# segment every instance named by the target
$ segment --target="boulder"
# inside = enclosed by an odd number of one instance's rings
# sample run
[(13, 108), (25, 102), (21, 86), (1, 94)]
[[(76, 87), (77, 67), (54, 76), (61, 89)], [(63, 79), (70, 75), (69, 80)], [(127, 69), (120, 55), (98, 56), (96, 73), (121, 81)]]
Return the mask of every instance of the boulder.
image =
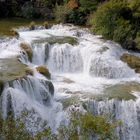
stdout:
[(29, 45), (30, 44), (25, 43), (21, 43), (20, 46), (20, 48), (26, 52), (30, 61), (32, 61), (33, 54), (32, 50)]
[(31, 22), (29, 26), (30, 31), (31, 30), (35, 30), (35, 22)]
[[(11, 81), (25, 77), (26, 77), (27, 73), (26, 71), (27, 65), (21, 63), (18, 59), (19, 58), (7, 58), (3, 59), (0, 59), (0, 68), (1, 66), (0, 73), (0, 80), (4, 82), (4, 83), (7, 82)], [(29, 72), (28, 73), (29, 75)]]
[(49, 24), (46, 20), (43, 25), (44, 25), (45, 29), (48, 29), (49, 28)]
[(40, 66), (36, 67), (36, 70), (43, 75), (49, 79), (51, 78), (51, 75), (48, 69), (47, 67), (46, 69), (46, 67), (42, 65), (43, 66)]
[(33, 70), (31, 68), (27, 67), (26, 69), (25, 67), (25, 73), (28, 75), (33, 75)]
[(135, 72), (140, 73), (140, 57), (130, 54), (125, 53), (121, 56), (121, 60), (126, 63), (127, 63), (129, 67), (135, 70)]

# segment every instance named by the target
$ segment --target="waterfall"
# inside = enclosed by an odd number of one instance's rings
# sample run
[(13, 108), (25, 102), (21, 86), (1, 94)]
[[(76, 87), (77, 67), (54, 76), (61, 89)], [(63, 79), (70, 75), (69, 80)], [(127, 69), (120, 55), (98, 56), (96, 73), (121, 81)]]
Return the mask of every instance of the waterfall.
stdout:
[[(106, 88), (114, 85), (130, 82), (131, 83), (137, 82), (138, 86), (140, 83), (140, 79), (138, 74), (125, 63), (120, 60), (121, 55), (128, 52), (122, 49), (121, 46), (113, 42), (104, 40), (99, 36), (94, 35), (89, 32), (88, 29), (80, 29), (74, 26), (68, 26), (59, 24), (61, 25), (55, 25), (48, 29), (37, 30), (31, 31), (19, 29), (19, 39), (10, 39), (6, 41), (0, 41), (0, 59), (18, 57), (21, 63), (26, 64), (33, 72), (32, 76), (27, 76), (15, 79), (14, 80), (5, 82), (5, 86), (1, 96), (3, 118), (6, 118), (10, 111), (13, 113), (15, 118), (21, 116), (23, 112), (28, 112), (27, 116), (24, 119), (27, 130), (32, 133), (35, 133), (49, 126), (50, 126), (54, 133), (62, 122), (65, 124), (68, 120), (68, 112), (66, 106), (71, 106), (71, 102), (79, 104), (88, 100), (88, 106), (90, 111), (94, 114), (111, 114), (114, 119), (122, 121), (123, 125), (117, 128), (116, 132), (120, 140), (139, 140), (140, 134), (140, 104), (139, 89), (135, 100), (130, 99), (129, 101), (123, 99), (119, 100), (114, 98), (109, 100), (105, 92), (104, 92)], [(26, 52), (22, 50), (18, 45), (23, 42), (25, 42), (29, 44), (33, 54), (32, 61), (29, 60)], [(36, 70), (36, 67), (42, 65), (47, 67), (51, 74), (51, 79), (47, 78)], [(74, 45), (70, 42), (51, 41), (52, 38), (59, 38), (63, 41), (64, 37), (72, 38), (77, 41)], [(103, 96), (102, 100), (97, 100), (95, 96)], [(136, 91), (130, 90), (130, 94)], [(65, 106), (65, 100), (68, 101)], [(113, 94), (118, 94), (114, 92)]]
[[(27, 76), (29, 77), (20, 80), (16, 80), (12, 82), (8, 83), (6, 85), (2, 95), (2, 110), (4, 118), (6, 118), (9, 113), (14, 113), (14, 116), (17, 117), (23, 114), (21, 113), (27, 112), (26, 121), (26, 125), (28, 130), (33, 133), (42, 130), (45, 122), (46, 126), (48, 124), (55, 130), (59, 124), (60, 120), (64, 118), (62, 117), (65, 113), (63, 113), (61, 104), (54, 101), (53, 101), (52, 97), (54, 93), (53, 94), (54, 91), (50, 81), (47, 81), (39, 80), (31, 76)], [(57, 120), (58, 116), (59, 118), (61, 115), (61, 119)], [(52, 118), (51, 115), (52, 115), (56, 116)]]
[(94, 114), (102, 115), (103, 114), (111, 114), (113, 118), (117, 120), (121, 120), (122, 121), (122, 125), (117, 129), (117, 134), (120, 140), (138, 140), (140, 137), (140, 101), (139, 99), (135, 101), (132, 100), (128, 101), (120, 101), (116, 100), (112, 99), (114, 100), (96, 101), (90, 101), (89, 104), (89, 108), (93, 113)]

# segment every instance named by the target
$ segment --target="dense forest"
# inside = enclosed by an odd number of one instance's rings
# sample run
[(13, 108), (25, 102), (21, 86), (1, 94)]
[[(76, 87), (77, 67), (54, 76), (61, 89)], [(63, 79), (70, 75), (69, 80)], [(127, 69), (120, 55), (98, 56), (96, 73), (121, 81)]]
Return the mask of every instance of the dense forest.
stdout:
[(92, 26), (92, 31), (98, 34), (99, 34), (103, 35), (106, 39), (110, 39), (120, 43), (124, 48), (140, 51), (140, 1), (138, 0), (132, 0), (134, 1), (126, 0), (30, 0), (32, 1), (26, 0), (4, 0), (0, 2), (0, 17), (11, 17), (36, 18), (44, 18), (48, 20), (55, 20), (56, 22), (67, 23), (71, 23), (77, 25), (90, 25), (91, 28)]

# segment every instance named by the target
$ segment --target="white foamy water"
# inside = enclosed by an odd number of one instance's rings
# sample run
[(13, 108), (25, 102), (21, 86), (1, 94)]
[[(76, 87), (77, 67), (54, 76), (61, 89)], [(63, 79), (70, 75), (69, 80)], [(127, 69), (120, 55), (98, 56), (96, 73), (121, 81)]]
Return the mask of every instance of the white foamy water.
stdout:
[(0, 59), (4, 58), (8, 58), (12, 57), (17, 56), (20, 54), (20, 49), (18, 45), (20, 45), (18, 43), (20, 42), (16, 39), (12, 39), (10, 40), (9, 38), (9, 40), (1, 42), (0, 45)]
[[(130, 82), (135, 82), (140, 83), (139, 75), (135, 73), (135, 71), (128, 67), (128, 65), (121, 61), (120, 56), (128, 51), (123, 50), (119, 45), (113, 42), (104, 40), (97, 36), (93, 35), (86, 29), (80, 29), (73, 26), (56, 25), (46, 30), (24, 31), (19, 31), (20, 39), (10, 43), (6, 42), (2, 43), (0, 59), (13, 56), (20, 55), (21, 60), (34, 70), (34, 76), (30, 76), (24, 79), (14, 81), (6, 86), (2, 96), (3, 106), (2, 110), (5, 117), (8, 113), (9, 107), (14, 113), (16, 117), (23, 112), (21, 111), (27, 110), (30, 112), (26, 122), (27, 129), (32, 132), (35, 132), (43, 128), (43, 124), (47, 124), (55, 131), (58, 127), (60, 123), (65, 123), (67, 120), (67, 113), (64, 109), (60, 101), (73, 96), (78, 96), (77, 102), (81, 100), (88, 100), (97, 95), (104, 95), (105, 88), (111, 86), (121, 83)], [(125, 125), (117, 129), (117, 134), (120, 140), (139, 140), (140, 134), (139, 132), (140, 128), (140, 122), (139, 115), (140, 109), (139, 94), (134, 94), (135, 90), (132, 94), (137, 97), (136, 101), (132, 100), (127, 101), (114, 99), (110, 100), (106, 99), (102, 101), (92, 100), (89, 103), (90, 110), (96, 114), (108, 113), (112, 113), (115, 119), (123, 120), (122, 121)], [(77, 39), (78, 43), (74, 45), (67, 43), (61, 44), (59, 43), (49, 44), (45, 38), (56, 37), (73, 37)], [(51, 81), (55, 87), (54, 97), (51, 90), (52, 88), (48, 82), (49, 80), (35, 70), (37, 65), (45, 65), (51, 71)], [(33, 57), (32, 62), (29, 62), (27, 56), (24, 55), (18, 47), (20, 42), (28, 42), (33, 52)]]

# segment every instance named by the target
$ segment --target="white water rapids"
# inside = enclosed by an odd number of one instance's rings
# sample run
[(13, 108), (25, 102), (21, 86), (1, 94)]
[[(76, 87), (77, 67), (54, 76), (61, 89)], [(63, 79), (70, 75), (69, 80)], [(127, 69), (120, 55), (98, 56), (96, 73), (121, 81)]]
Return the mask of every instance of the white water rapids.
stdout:
[[(135, 101), (131, 99), (127, 101), (114, 99), (94, 100), (95, 95), (104, 95), (104, 89), (107, 87), (128, 82), (135, 82), (140, 83), (139, 75), (125, 63), (120, 60), (120, 56), (127, 51), (122, 49), (119, 45), (113, 42), (104, 40), (97, 36), (93, 35), (86, 29), (80, 29), (73, 26), (55, 25), (46, 30), (24, 31), (19, 31), (20, 38), (1, 42), (0, 45), (0, 58), (13, 57), (19, 55), (22, 62), (26, 64), (34, 70), (34, 75), (18, 80), (13, 81), (12, 84), (7, 83), (2, 94), (2, 108), (3, 116), (6, 117), (11, 105), (15, 116), (19, 115), (26, 110), (30, 111), (27, 117), (26, 125), (29, 131), (34, 132), (38, 131), (49, 125), (55, 132), (61, 123), (66, 123), (68, 115), (67, 112), (67, 107), (65, 108), (61, 102), (66, 99), (73, 97), (77, 100), (74, 103), (78, 104), (82, 101), (88, 101), (90, 111), (95, 114), (112, 113), (115, 119), (122, 120), (123, 126), (117, 129), (117, 134), (120, 140), (140, 140), (140, 94), (137, 93)], [(54, 97), (49, 89), (48, 85), (49, 80), (45, 77), (37, 72), (34, 68), (39, 65), (45, 65), (49, 70), (51, 74), (51, 81), (55, 87)], [(78, 43), (73, 45), (69, 43), (57, 43), (49, 44), (45, 39), (53, 37), (59, 37), (73, 37), (77, 39)], [(19, 47), (20, 42), (28, 42), (33, 52), (33, 57), (32, 62), (29, 61), (26, 55), (22, 53)], [(44, 84), (46, 80), (47, 84)]]

